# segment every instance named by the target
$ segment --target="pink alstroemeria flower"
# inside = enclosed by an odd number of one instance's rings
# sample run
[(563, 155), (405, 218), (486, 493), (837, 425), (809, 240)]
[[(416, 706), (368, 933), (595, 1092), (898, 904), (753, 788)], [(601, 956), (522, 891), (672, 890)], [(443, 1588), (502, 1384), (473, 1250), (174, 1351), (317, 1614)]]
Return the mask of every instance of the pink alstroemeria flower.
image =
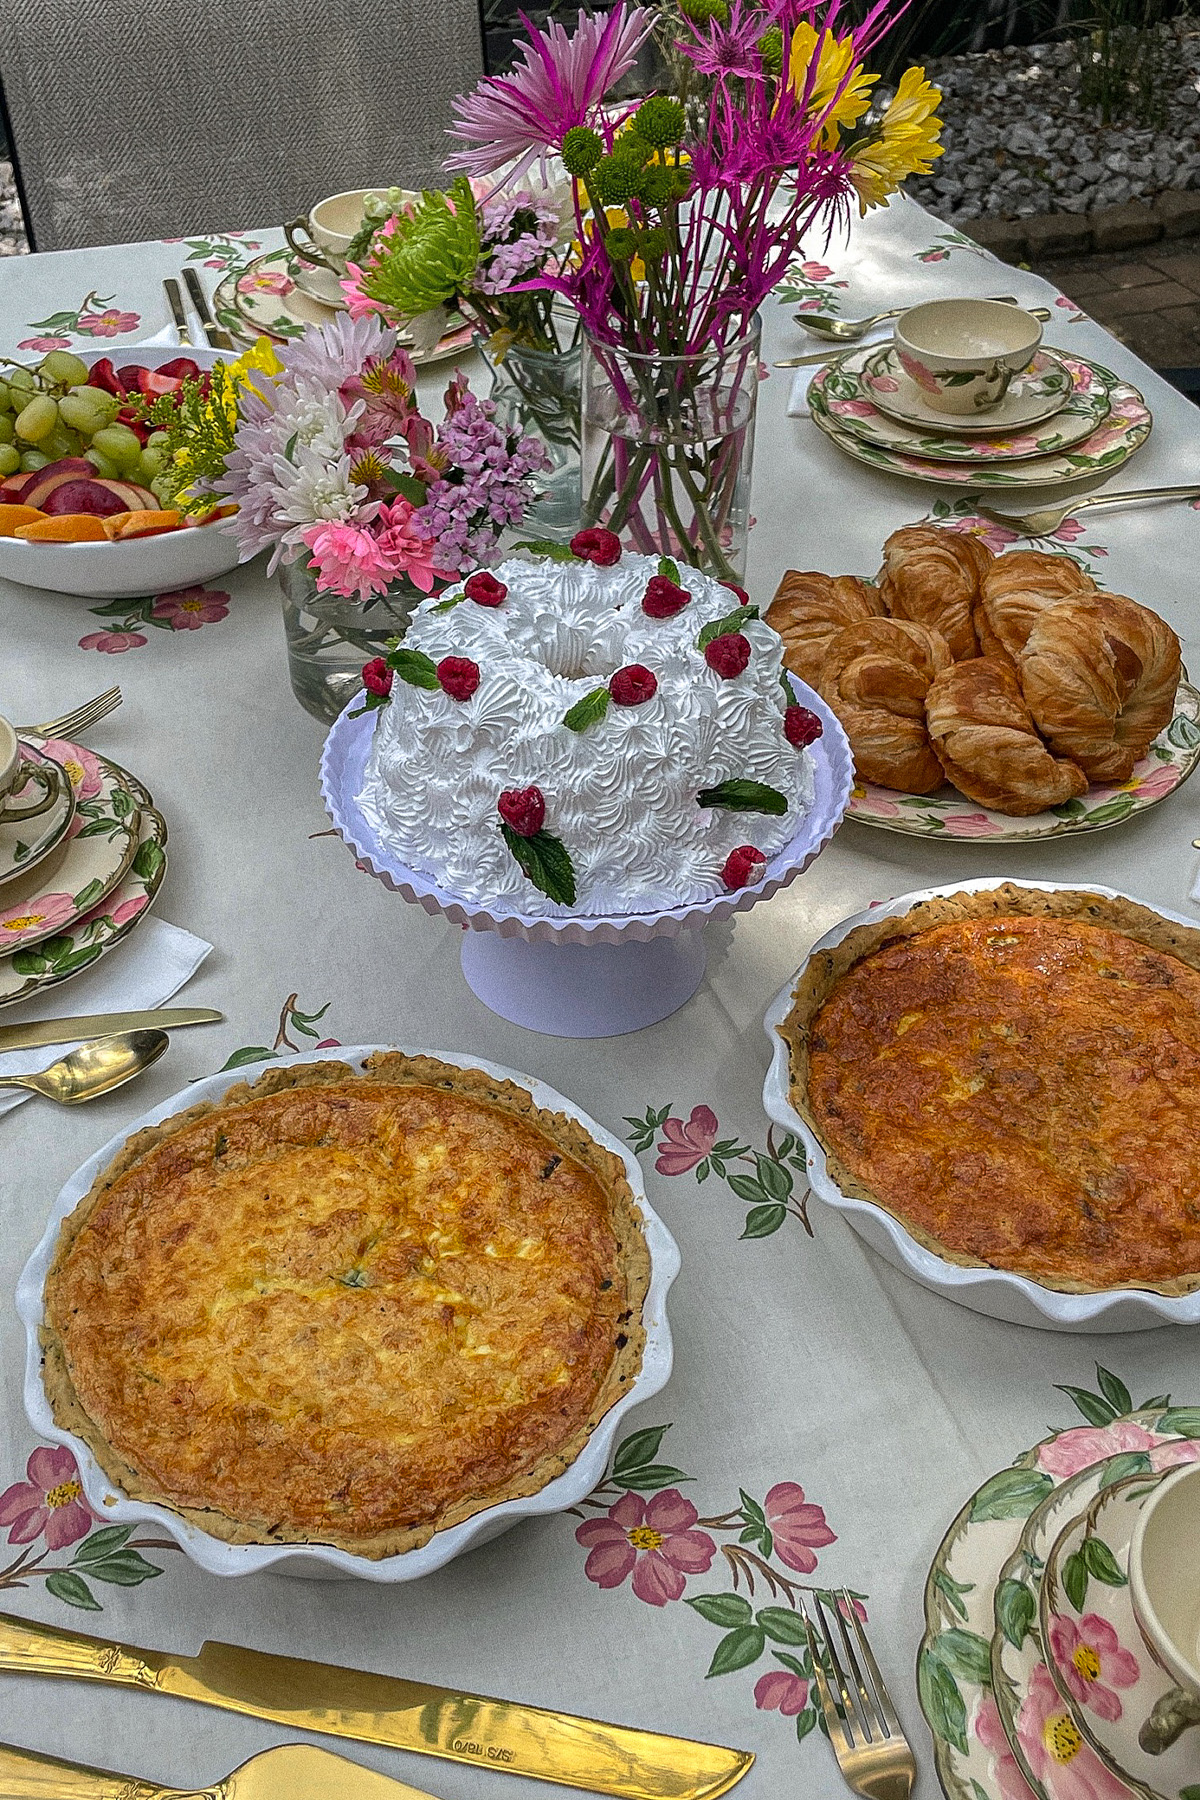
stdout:
[(823, 1508), (806, 1500), (803, 1488), (796, 1483), (785, 1482), (773, 1486), (766, 1495), (764, 1513), (773, 1537), (775, 1553), (789, 1568), (810, 1575), (817, 1567), (816, 1549), (823, 1548), (836, 1541), (836, 1534), (828, 1527)]
[(78, 332), (95, 337), (110, 338), (137, 330), (140, 323), (140, 314), (113, 309), (97, 314), (80, 316), (77, 323)]
[(1033, 1775), (1056, 1800), (1128, 1800), (1129, 1789), (1101, 1763), (1093, 1750), (1085, 1744), (1065, 1702), (1061, 1698), (1044, 1663), (1037, 1664), (1015, 1725), (1018, 1740)]
[(35, 935), (41, 936), (67, 923), (76, 913), (73, 896), (66, 893), (43, 894), (34, 902), (19, 903), (0, 911), (0, 955), (7, 954), (9, 950), (18, 947), (22, 941)]
[(785, 1716), (794, 1717), (804, 1710), (808, 1701), (809, 1685), (806, 1680), (785, 1669), (771, 1670), (759, 1678), (754, 1689), (755, 1705), (760, 1710), (777, 1710)]
[(230, 595), (222, 591), (208, 590), (201, 586), (193, 586), (157, 596), (151, 612), (155, 618), (168, 620), (174, 630), (195, 630), (208, 623), (220, 621), (228, 615)]
[(8, 1526), (8, 1542), (27, 1545), (43, 1535), (48, 1549), (60, 1550), (86, 1536), (93, 1524), (93, 1516), (82, 1491), (75, 1458), (67, 1448), (41, 1446), (34, 1450), (27, 1461), (26, 1481), (9, 1486), (0, 1496), (0, 1528)]
[(79, 647), (109, 654), (115, 654), (146, 646), (147, 640), (145, 635), (131, 631), (110, 632), (98, 631), (86, 635), (79, 640)]
[(665, 1141), (659, 1143), (655, 1167), (658, 1172), (671, 1176), (681, 1175), (696, 1167), (709, 1153), (716, 1141), (719, 1127), (717, 1117), (708, 1106), (700, 1105), (693, 1109), (686, 1123), (675, 1117), (667, 1118), (662, 1128)]
[(1122, 1646), (1112, 1624), (1097, 1613), (1087, 1613), (1077, 1621), (1066, 1615), (1057, 1615), (1051, 1618), (1049, 1636), (1055, 1662), (1074, 1698), (1099, 1717), (1110, 1722), (1120, 1718), (1123, 1710), (1121, 1700), (1115, 1689), (1131, 1687), (1138, 1681), (1140, 1672), (1137, 1658)]
[(605, 1517), (588, 1520), (576, 1529), (576, 1541), (590, 1550), (584, 1566), (587, 1577), (604, 1589), (619, 1586), (632, 1574), (632, 1592), (646, 1603), (660, 1607), (683, 1596), (688, 1575), (707, 1572), (717, 1551), (714, 1540), (696, 1528), (697, 1509), (675, 1489), (664, 1490), (647, 1499), (630, 1491), (610, 1508)]

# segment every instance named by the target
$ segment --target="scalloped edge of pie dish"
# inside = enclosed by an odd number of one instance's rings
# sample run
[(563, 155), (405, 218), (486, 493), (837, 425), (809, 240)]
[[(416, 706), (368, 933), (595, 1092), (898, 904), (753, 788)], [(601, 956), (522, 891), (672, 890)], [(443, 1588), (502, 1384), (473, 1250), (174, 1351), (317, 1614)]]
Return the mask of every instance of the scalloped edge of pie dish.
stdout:
[[(665, 1298), (680, 1267), (679, 1247), (648, 1201), (641, 1169), (625, 1145), (559, 1092), (515, 1070), (472, 1055), (407, 1046), (361, 1045), (309, 1051), (270, 1060), (263, 1068), (223, 1070), (198, 1081), (135, 1120), (80, 1166), (61, 1189), (42, 1238), (18, 1279), (17, 1310), (26, 1330), (25, 1413), (39, 1436), (70, 1449), (76, 1457), (84, 1493), (99, 1518), (116, 1523), (152, 1523), (165, 1529), (193, 1561), (210, 1573), (225, 1576), (271, 1573), (330, 1579), (354, 1577), (380, 1583), (413, 1580), (427, 1574), (528, 1517), (566, 1510), (583, 1498), (603, 1479), (620, 1422), (629, 1410), (660, 1391), (671, 1375), (673, 1352)], [(568, 1468), (534, 1493), (499, 1502), (437, 1532), (421, 1547), (375, 1560), (335, 1546), (318, 1543), (238, 1544), (213, 1536), (166, 1505), (132, 1498), (118, 1490), (84, 1440), (57, 1423), (43, 1381), (44, 1285), (57, 1251), (60, 1227), (134, 1135), (205, 1101), (213, 1102), (257, 1073), (325, 1061), (361, 1066), (373, 1053), (398, 1051), (409, 1056), (428, 1056), (465, 1070), (478, 1070), (497, 1082), (512, 1082), (530, 1095), (536, 1108), (567, 1115), (620, 1162), (642, 1218), (651, 1276), (641, 1315), (645, 1338), (640, 1368), (629, 1388), (605, 1412)]]
[(764, 1017), (764, 1028), (773, 1053), (762, 1096), (768, 1117), (803, 1141), (812, 1191), (890, 1264), (924, 1286), (969, 1309), (1005, 1322), (1052, 1330), (1113, 1333), (1200, 1322), (1200, 1290), (1173, 1297), (1148, 1288), (1116, 1288), (1073, 1293), (1045, 1286), (1026, 1276), (982, 1264), (953, 1262), (920, 1243), (896, 1217), (877, 1203), (847, 1194), (832, 1172), (823, 1144), (791, 1103), (790, 1048), (780, 1029), (791, 1011), (797, 986), (816, 956), (833, 949), (858, 928), (906, 914), (920, 903), (1009, 887), (1048, 893), (1087, 895), (1131, 904), (1200, 937), (1196, 920), (1099, 883), (1036, 881), (1005, 876), (990, 876), (952, 882), (907, 893), (847, 917), (816, 941), (802, 965), (773, 999)]
[(700, 928), (711, 919), (724, 919), (776, 894), (797, 879), (832, 839), (846, 814), (854, 787), (854, 765), (849, 743), (839, 720), (823, 700), (795, 676), (789, 676), (798, 700), (821, 718), (824, 733), (813, 745), (814, 799), (797, 835), (769, 861), (762, 882), (714, 899), (655, 913), (620, 915), (533, 916), (487, 908), (440, 889), (432, 878), (401, 863), (372, 831), (356, 803), (375, 726), (374, 715), (349, 716), (362, 703), (362, 693), (352, 700), (330, 729), (321, 758), (320, 779), (322, 798), (334, 828), (369, 873), (432, 916), (439, 913), (470, 929), (541, 942), (618, 944), (625, 938), (641, 941)]

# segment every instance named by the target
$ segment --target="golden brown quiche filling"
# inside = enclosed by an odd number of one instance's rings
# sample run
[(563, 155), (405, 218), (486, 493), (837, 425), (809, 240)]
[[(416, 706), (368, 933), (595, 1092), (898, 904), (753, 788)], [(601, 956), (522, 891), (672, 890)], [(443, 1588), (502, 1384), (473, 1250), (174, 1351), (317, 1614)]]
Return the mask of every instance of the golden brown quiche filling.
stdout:
[[(1178, 1293), (1200, 1284), (1200, 974), (1182, 958), (1182, 946), (1143, 941), (1102, 918), (1102, 903), (1079, 917), (998, 914), (991, 894), (986, 915), (937, 922), (934, 902), (930, 928), (888, 938), (886, 924), (871, 930), (859, 958), (813, 987), (788, 1028), (803, 1109), (831, 1155), (831, 1168), (846, 1191), (877, 1201), (901, 1220), (921, 1242), (956, 1261), (991, 1264), (1067, 1290), (1149, 1285)], [(1112, 903), (1118, 912), (1155, 916), (1128, 903)], [(1147, 936), (1169, 938), (1172, 929), (1161, 921)]]
[(540, 1487), (566, 1466), (639, 1367), (648, 1258), (623, 1165), (569, 1118), (537, 1111), (522, 1089), (427, 1059), (387, 1055), (363, 1078), (339, 1063), (280, 1071), (136, 1138), (66, 1223), (46, 1290), (47, 1384), (59, 1421), (82, 1433), (125, 1491), (165, 1501), (217, 1534), (239, 1541), (320, 1539), (378, 1557), (410, 1547), (487, 1504)]

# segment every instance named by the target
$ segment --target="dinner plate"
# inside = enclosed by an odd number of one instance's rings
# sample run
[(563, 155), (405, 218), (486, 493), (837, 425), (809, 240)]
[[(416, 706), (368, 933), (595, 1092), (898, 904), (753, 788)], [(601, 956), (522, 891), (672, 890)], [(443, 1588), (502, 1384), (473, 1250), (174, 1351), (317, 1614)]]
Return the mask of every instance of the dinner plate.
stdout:
[(1109, 411), (1090, 434), (1066, 449), (997, 464), (980, 457), (967, 463), (936, 460), (856, 438), (830, 410), (820, 370), (809, 387), (809, 404), (814, 423), (845, 454), (876, 469), (908, 479), (976, 489), (1046, 488), (1089, 479), (1121, 467), (1145, 442), (1152, 428), (1152, 415), (1138, 388), (1094, 364), (1098, 375), (1110, 384)]
[(940, 430), (937, 426), (901, 424), (880, 409), (866, 377), (871, 364), (865, 352), (821, 372), (820, 396), (837, 428), (873, 446), (916, 457), (972, 466), (985, 463), (1005, 466), (1064, 451), (1094, 434), (1110, 411), (1111, 384), (1093, 366), (1071, 358), (1080, 380), (1050, 418), (1025, 430), (987, 433), (973, 420), (974, 434)]
[(1165, 1474), (1140, 1472), (1106, 1488), (1061, 1531), (1049, 1552), (1039, 1594), (1039, 1626), (1048, 1669), (1083, 1738), (1109, 1770), (1144, 1800), (1186, 1800), (1186, 1790), (1195, 1786), (1200, 1750), (1195, 1727), (1189, 1728), (1161, 1753), (1152, 1754), (1140, 1746), (1139, 1731), (1159, 1703), (1178, 1691), (1174, 1678), (1160, 1667), (1143, 1641), (1133, 1608), (1128, 1580), (1130, 1542), (1144, 1503)]
[[(206, 1100), (217, 1100), (254, 1071), (226, 1069), (193, 1083), (128, 1125), (80, 1167), (59, 1193), (42, 1238), (19, 1279), (16, 1302), (27, 1334), (24, 1398), (27, 1415), (39, 1436), (73, 1449), (85, 1495), (98, 1516), (119, 1524), (150, 1523), (167, 1532), (198, 1565), (211, 1573), (231, 1576), (263, 1572), (321, 1578), (356, 1577), (379, 1584), (418, 1579), (528, 1517), (563, 1511), (587, 1496), (604, 1476), (620, 1424), (630, 1410), (659, 1391), (671, 1376), (672, 1344), (666, 1309), (667, 1294), (681, 1264), (677, 1245), (647, 1200), (643, 1173), (629, 1147), (590, 1118), (575, 1102), (529, 1076), (474, 1055), (436, 1050), (441, 1061), (483, 1071), (497, 1081), (512, 1081), (531, 1095), (536, 1106), (573, 1118), (621, 1163), (643, 1219), (652, 1275), (643, 1308), (646, 1341), (641, 1367), (627, 1391), (607, 1410), (568, 1469), (536, 1492), (492, 1505), (439, 1532), (420, 1548), (376, 1561), (330, 1545), (233, 1544), (209, 1535), (170, 1509), (118, 1493), (85, 1443), (56, 1423), (42, 1385), (40, 1329), (43, 1321), (43, 1289), (62, 1223), (90, 1188), (96, 1176), (136, 1132)], [(397, 1046), (365, 1045), (303, 1052), (271, 1061), (272, 1070), (331, 1059), (360, 1067), (371, 1054)], [(402, 1046), (405, 1055), (427, 1054), (427, 1049)]]
[(139, 809), (133, 794), (115, 765), (92, 753), (67, 744), (71, 772), (78, 771), (79, 789), (75, 813), (61, 856), (55, 856), (20, 884), (22, 891), (12, 894), (0, 888), (0, 960), (72, 928), (97, 907), (124, 877), (134, 859), (140, 842)]
[(998, 843), (1024, 843), (1106, 829), (1162, 803), (1193, 775), (1200, 760), (1200, 690), (1184, 679), (1177, 690), (1173, 718), (1123, 784), (1092, 783), (1084, 795), (1036, 814), (1016, 818), (976, 804), (948, 785), (931, 795), (917, 796), (856, 780), (846, 817), (880, 829), (944, 842), (972, 838)]
[[(924, 1592), (924, 1631), (917, 1662), (918, 1700), (933, 1737), (935, 1769), (946, 1800), (1013, 1800), (1023, 1787), (992, 1696), (990, 1643), (995, 1630), (995, 1598), (1001, 1569), (1017, 1549), (1027, 1520), (1044, 1501), (1076, 1474), (1095, 1468), (1101, 1477), (1121, 1472), (1128, 1453), (1112, 1455), (1124, 1443), (1136, 1440), (1147, 1463), (1178, 1456), (1185, 1436), (1172, 1422), (1192, 1410), (1155, 1408), (1120, 1415), (1107, 1430), (1078, 1427), (1055, 1433), (988, 1478), (964, 1505), (946, 1532), (931, 1565)], [(1083, 1790), (1077, 1800), (1090, 1800)]]
[(897, 347), (889, 344), (868, 354), (859, 379), (866, 397), (883, 412), (906, 424), (937, 433), (970, 433), (992, 435), (1027, 429), (1057, 414), (1070, 398), (1073, 387), (1073, 375), (1060, 354), (1045, 347), (1037, 352), (1029, 368), (1014, 377), (1001, 403), (973, 416), (952, 415), (932, 407), (916, 381), (903, 368)]
[(8, 902), (10, 884), (23, 883), (28, 874), (60, 844), (70, 827), (75, 809), (75, 797), (71, 781), (65, 770), (39, 754), (31, 743), (20, 740), (21, 754), (48, 765), (56, 789), (51, 805), (46, 811), (26, 820), (5, 820), (0, 813), (0, 908)]
[[(1126, 900), (1147, 908), (1148, 902), (1098, 883), (1034, 881), (999, 874), (962, 880), (899, 895), (843, 919), (815, 943), (806, 960), (770, 1003), (763, 1023), (773, 1052), (763, 1091), (764, 1110), (782, 1129), (799, 1137), (805, 1145), (808, 1175), (814, 1195), (835, 1211), (886, 1261), (920, 1284), (965, 1307), (1006, 1322), (1059, 1331), (1126, 1332), (1170, 1324), (1200, 1323), (1200, 1290), (1178, 1297), (1133, 1288), (1069, 1294), (1042, 1285), (1023, 1275), (995, 1267), (953, 1264), (918, 1243), (895, 1217), (878, 1204), (846, 1195), (830, 1172), (822, 1143), (792, 1105), (789, 1049), (779, 1030), (791, 1010), (793, 993), (807, 966), (859, 927), (910, 911), (917, 903), (947, 896), (981, 893), (1006, 885), (1049, 893), (1079, 893)], [(1196, 920), (1158, 906), (1148, 909), (1195, 934)]]

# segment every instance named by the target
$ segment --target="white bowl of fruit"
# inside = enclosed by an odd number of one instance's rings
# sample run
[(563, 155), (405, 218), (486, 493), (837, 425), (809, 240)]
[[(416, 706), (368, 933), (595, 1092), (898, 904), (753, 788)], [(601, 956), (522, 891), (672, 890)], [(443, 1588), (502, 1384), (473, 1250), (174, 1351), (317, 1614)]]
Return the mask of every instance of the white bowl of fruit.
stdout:
[(144, 417), (150, 403), (180, 392), (185, 379), (197, 380), (220, 359), (212, 350), (140, 346), (124, 351), (53, 351), (29, 367), (10, 363), (0, 371), (0, 577), (38, 588), (94, 598), (114, 599), (170, 591), (202, 583), (237, 566), (241, 559), (237, 543), (218, 513), (199, 524), (170, 506), (162, 478), (164, 434)]

